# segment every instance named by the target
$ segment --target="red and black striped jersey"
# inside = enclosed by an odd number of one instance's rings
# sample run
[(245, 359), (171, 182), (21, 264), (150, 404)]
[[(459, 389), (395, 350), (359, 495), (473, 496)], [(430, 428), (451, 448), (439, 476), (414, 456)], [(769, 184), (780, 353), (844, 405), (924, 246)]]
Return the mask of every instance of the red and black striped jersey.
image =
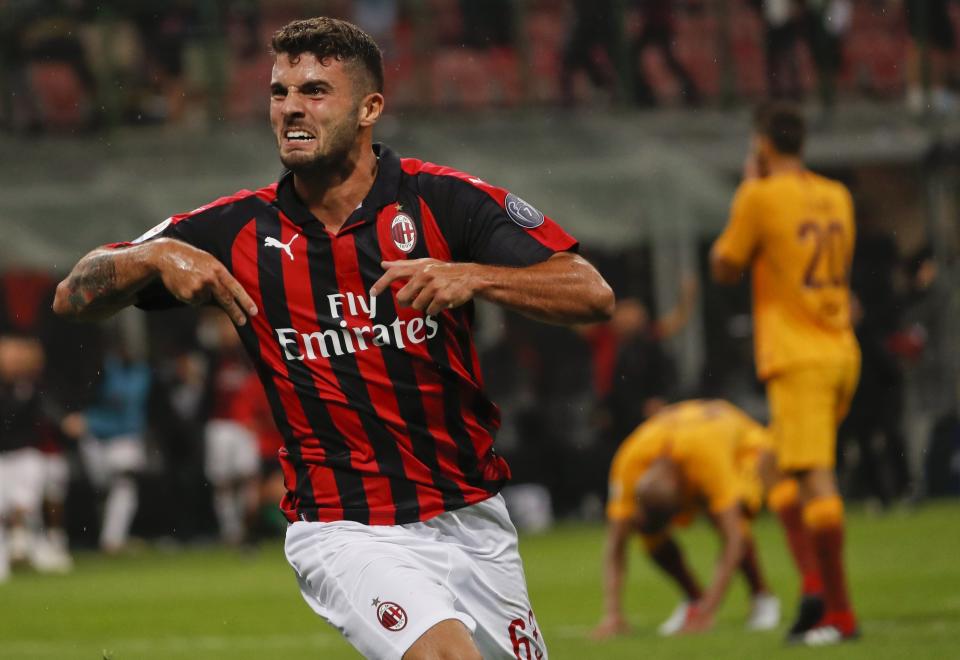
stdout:
[[(337, 233), (330, 233), (298, 198), (289, 171), (267, 189), (241, 192), (182, 215), (172, 217), (137, 240), (165, 236), (182, 240), (216, 256), (249, 293), (261, 312), (237, 330), (258, 371), (285, 443), (280, 455), (288, 492), (280, 506), (289, 520), (327, 521), (350, 520), (368, 524), (400, 524), (418, 521), (483, 500), (498, 492), (510, 475), (508, 464), (492, 448), (500, 413), (486, 395), (472, 335), (473, 304), (431, 315), (398, 305), (395, 299), (403, 281), (373, 298), (369, 289), (384, 274), (381, 261), (430, 257), (446, 261), (462, 261), (520, 267), (543, 261), (555, 252), (577, 250), (577, 242), (553, 222), (517, 196), (464, 173), (412, 159), (401, 159), (383, 145), (375, 145), (380, 167), (370, 193)], [(140, 293), (139, 306), (152, 309), (177, 303), (157, 282)]]

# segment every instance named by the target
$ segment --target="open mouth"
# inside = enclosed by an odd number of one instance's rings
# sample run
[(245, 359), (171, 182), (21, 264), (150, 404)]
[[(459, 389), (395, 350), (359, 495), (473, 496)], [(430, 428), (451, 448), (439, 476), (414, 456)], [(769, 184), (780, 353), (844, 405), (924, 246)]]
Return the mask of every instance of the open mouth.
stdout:
[(316, 139), (312, 133), (301, 129), (288, 129), (283, 134), (284, 139), (287, 143), (302, 144), (308, 143)]

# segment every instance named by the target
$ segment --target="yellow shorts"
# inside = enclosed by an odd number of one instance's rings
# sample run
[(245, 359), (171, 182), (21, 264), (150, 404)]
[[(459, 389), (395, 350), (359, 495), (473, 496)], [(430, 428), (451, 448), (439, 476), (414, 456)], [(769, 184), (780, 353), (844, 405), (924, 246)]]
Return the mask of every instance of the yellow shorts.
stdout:
[(771, 417), (771, 431), (780, 469), (788, 472), (817, 468), (831, 468), (835, 465), (836, 437), (837, 428), (847, 413), (859, 379), (860, 367), (859, 359), (844, 363), (797, 368), (777, 375), (767, 381), (767, 394)]

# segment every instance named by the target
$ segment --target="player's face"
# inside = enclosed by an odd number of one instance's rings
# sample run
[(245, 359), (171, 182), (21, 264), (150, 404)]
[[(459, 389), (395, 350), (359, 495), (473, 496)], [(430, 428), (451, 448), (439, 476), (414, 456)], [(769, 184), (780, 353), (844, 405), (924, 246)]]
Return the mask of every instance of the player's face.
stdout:
[(332, 57), (322, 61), (309, 52), (293, 57), (283, 53), (277, 56), (272, 73), (270, 114), (272, 127), (278, 143), (281, 163), (293, 172), (328, 171), (340, 166), (357, 141), (360, 125), (360, 100), (354, 89), (354, 80), (350, 74), (349, 65)]

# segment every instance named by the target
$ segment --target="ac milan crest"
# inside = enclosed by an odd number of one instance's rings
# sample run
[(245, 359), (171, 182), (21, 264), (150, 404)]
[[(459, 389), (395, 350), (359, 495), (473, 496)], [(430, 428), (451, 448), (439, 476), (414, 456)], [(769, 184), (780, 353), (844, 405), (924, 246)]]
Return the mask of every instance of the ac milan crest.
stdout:
[(391, 631), (399, 631), (405, 628), (407, 624), (407, 615), (404, 609), (395, 603), (387, 601), (380, 603), (377, 609), (377, 615), (380, 622), (383, 627)]
[(406, 253), (410, 253), (416, 245), (417, 239), (417, 233), (415, 224), (411, 217), (404, 213), (398, 213), (391, 222), (391, 237), (398, 249)]

